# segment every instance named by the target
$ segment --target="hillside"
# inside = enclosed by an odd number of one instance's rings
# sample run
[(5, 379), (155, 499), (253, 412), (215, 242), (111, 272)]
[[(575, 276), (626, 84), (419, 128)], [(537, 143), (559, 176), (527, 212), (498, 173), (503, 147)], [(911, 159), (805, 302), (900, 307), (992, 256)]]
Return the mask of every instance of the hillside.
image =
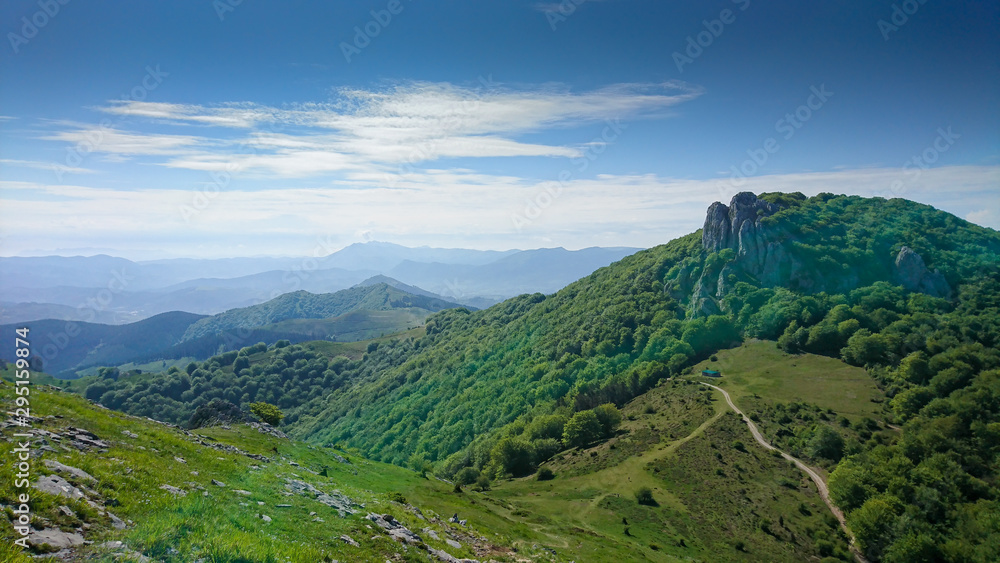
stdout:
[[(32, 550), (24, 552), (12, 542), (19, 537), (6, 517), (0, 520), (0, 560), (11, 563), (73, 561), (152, 561), (178, 563), (197, 561), (313, 563), (332, 560), (382, 563), (387, 560), (428, 562), (475, 556), (513, 562), (511, 540), (489, 530), (491, 525), (504, 529), (500, 520), (484, 509), (471, 491), (466, 495), (452, 493), (452, 486), (391, 465), (367, 461), (352, 452), (314, 447), (290, 440), (268, 426), (237, 423), (201, 428), (193, 432), (98, 408), (79, 397), (37, 386), (32, 391), (34, 417), (30, 421), (30, 446), (38, 455), (31, 459)], [(0, 497), (11, 517), (17, 493), (12, 465), (4, 464), (0, 471)], [(0, 380), (0, 400), (8, 410), (13, 404), (13, 385)], [(519, 542), (519, 551), (534, 560), (543, 550)], [(462, 515), (462, 524), (447, 521), (454, 512)], [(5, 445), (14, 442), (5, 430)]]
[(291, 319), (324, 319), (338, 317), (352, 311), (362, 310), (373, 311), (384, 311), (394, 309), (417, 308), (432, 312), (459, 306), (439, 298), (412, 294), (383, 283), (363, 285), (329, 294), (314, 294), (304, 291), (288, 293), (261, 304), (227, 311), (194, 323), (184, 334), (183, 340), (189, 340), (233, 329), (249, 329), (270, 325)]
[[(28, 325), (36, 335), (39, 348), (35, 355), (36, 367), (53, 374), (66, 373), (72, 377), (72, 370), (98, 365), (116, 365), (130, 361), (134, 358), (154, 355), (174, 345), (191, 325), (204, 316), (190, 313), (173, 312), (157, 315), (137, 322), (124, 325), (106, 325), (93, 323), (59, 320), (41, 320), (0, 326), (0, 336), (13, 341), (15, 329)], [(15, 360), (13, 348), (0, 349), (0, 358), (10, 362)]]
[[(945, 560), (987, 561), (993, 547), (977, 548), (984, 538), (996, 538), (993, 524), (973, 525), (978, 515), (994, 510), (997, 496), (997, 369), (1000, 365), (1000, 235), (932, 208), (907, 201), (838, 196), (746, 193), (709, 209), (705, 229), (667, 244), (631, 255), (550, 295), (523, 295), (482, 311), (444, 310), (428, 319), (425, 334), (373, 343), (359, 362), (330, 358), (296, 346), (246, 356), (218, 357), (181, 374), (168, 375), (144, 388), (119, 381), (101, 383), (122, 408), (152, 408), (174, 392), (188, 404), (202, 404), (218, 396), (240, 405), (253, 400), (281, 401), (290, 433), (318, 444), (343, 443), (358, 448), (368, 457), (401, 465), (430, 463), (444, 476), (469, 468), (497, 476), (527, 476), (550, 457), (571, 447), (561, 430), (539, 433), (534, 427), (601, 408), (602, 403), (626, 404), (670, 377), (679, 377), (720, 350), (753, 339), (773, 339), (785, 354), (823, 354), (866, 369), (884, 395), (882, 416), (903, 427), (901, 440), (875, 433), (866, 420), (845, 460), (826, 458), (832, 497), (846, 511), (848, 524), (868, 559), (891, 561)], [(810, 441), (833, 439), (827, 430), (815, 437), (805, 428), (766, 425), (778, 445), (807, 451)], [(759, 416), (780, 426), (795, 423), (802, 407), (772, 405)]]

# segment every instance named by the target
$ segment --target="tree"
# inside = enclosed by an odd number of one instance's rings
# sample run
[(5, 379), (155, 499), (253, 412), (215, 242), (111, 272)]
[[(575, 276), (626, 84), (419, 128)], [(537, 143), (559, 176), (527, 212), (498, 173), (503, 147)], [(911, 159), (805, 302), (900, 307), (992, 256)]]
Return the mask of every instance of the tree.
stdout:
[(604, 437), (610, 437), (614, 435), (615, 431), (622, 420), (622, 415), (618, 408), (613, 403), (606, 403), (594, 408), (593, 411), (601, 425), (602, 429), (602, 433)]
[(586, 410), (574, 414), (565, 425), (563, 438), (565, 443), (570, 447), (583, 447), (597, 440), (602, 434), (603, 428), (600, 421), (594, 411), (590, 410)]
[(490, 452), (491, 463), (499, 472), (519, 476), (530, 474), (534, 468), (534, 450), (530, 444), (518, 438), (506, 437), (497, 442)]
[(900, 506), (900, 502), (897, 498), (890, 495), (886, 495), (869, 499), (858, 509), (850, 513), (847, 523), (854, 532), (858, 544), (867, 557), (878, 560), (885, 549), (892, 541), (891, 533), (897, 517), (897, 510)]
[(454, 479), (457, 484), (465, 486), (470, 485), (476, 482), (480, 476), (480, 471), (474, 467), (465, 467), (458, 471), (455, 475)]
[(250, 411), (267, 424), (276, 425), (284, 418), (284, 415), (277, 406), (264, 402), (257, 402), (250, 404)]
[(833, 429), (824, 424), (820, 424), (814, 431), (812, 437), (809, 441), (808, 446), (808, 451), (810, 456), (816, 458), (825, 458), (834, 461), (839, 461), (843, 454), (844, 445), (844, 441), (841, 435)]
[(657, 506), (657, 502), (655, 500), (653, 496), (652, 491), (649, 487), (640, 487), (634, 494), (637, 502), (642, 505), (653, 506)]

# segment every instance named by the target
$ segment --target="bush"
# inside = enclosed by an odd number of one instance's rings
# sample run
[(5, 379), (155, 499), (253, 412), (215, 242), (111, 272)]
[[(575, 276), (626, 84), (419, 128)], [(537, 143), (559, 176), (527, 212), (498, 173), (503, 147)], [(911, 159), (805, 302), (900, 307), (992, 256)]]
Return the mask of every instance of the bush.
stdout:
[(642, 505), (652, 506), (656, 506), (658, 505), (653, 496), (651, 488), (646, 487), (640, 487), (635, 493), (635, 497), (637, 502)]
[(284, 415), (277, 406), (264, 402), (256, 402), (249, 405), (250, 411), (264, 422), (268, 424), (275, 425), (279, 424), (284, 417)]
[(245, 415), (237, 406), (230, 402), (217, 398), (208, 403), (197, 408), (190, 418), (187, 425), (189, 429), (194, 429), (221, 423), (234, 422), (240, 422), (245, 420)]
[(389, 501), (403, 504), (407, 504), (407, 500), (405, 496), (398, 492), (394, 491), (389, 493)]
[(490, 480), (486, 474), (480, 474), (476, 481), (476, 489), (481, 492), (490, 490), (491, 485)]
[(470, 485), (476, 482), (480, 475), (480, 471), (474, 467), (465, 467), (458, 471), (454, 476), (454, 480), (457, 484), (465, 486)]
[(531, 444), (518, 438), (507, 437), (502, 439), (491, 449), (490, 454), (491, 465), (503, 473), (508, 473), (515, 476), (522, 476), (530, 474), (534, 469), (534, 461), (535, 451)]
[(564, 440), (567, 445), (571, 447), (583, 447), (597, 440), (602, 434), (603, 428), (599, 419), (592, 409), (575, 413), (565, 425), (564, 434)]
[(746, 452), (746, 450), (745, 446), (742, 441), (736, 440), (731, 443), (731, 446), (735, 449), (742, 452)]
[(550, 468), (546, 467), (541, 467), (538, 471), (536, 477), (538, 481), (543, 481), (550, 480), (554, 478), (554, 473)]

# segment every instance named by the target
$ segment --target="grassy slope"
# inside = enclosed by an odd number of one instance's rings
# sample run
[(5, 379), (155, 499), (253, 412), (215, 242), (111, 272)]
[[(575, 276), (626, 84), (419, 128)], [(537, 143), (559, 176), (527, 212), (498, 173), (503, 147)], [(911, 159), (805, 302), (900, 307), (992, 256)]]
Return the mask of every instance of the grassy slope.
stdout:
[[(265, 435), (244, 425), (199, 429), (193, 438), (172, 427), (97, 408), (78, 396), (35, 387), (32, 394), (34, 415), (50, 418), (35, 426), (57, 432), (69, 426), (85, 428), (112, 445), (106, 454), (61, 450), (43, 456), (87, 471), (99, 481), (90, 487), (105, 500), (119, 503), (113, 510), (120, 518), (136, 522), (125, 531), (111, 530), (108, 520), (82, 502), (62, 500), (34, 490), (32, 507), (36, 516), (70, 531), (88, 522), (87, 539), (120, 540), (156, 560), (181, 562), (207, 556), (209, 561), (289, 561), (313, 563), (331, 558), (343, 561), (375, 561), (396, 560), (429, 561), (425, 553), (413, 548), (408, 549), (367, 528), (362, 517), (367, 511), (389, 513), (425, 538), (428, 544), (461, 557), (476, 556), (467, 543), (459, 550), (419, 532), (428, 525), (445, 538), (446, 523), (419, 520), (408, 507), (388, 500), (388, 493), (400, 493), (429, 518), (438, 513), (443, 521), (454, 511), (469, 519), (471, 528), (480, 529), (496, 517), (483, 513), (473, 495), (455, 495), (449, 485), (394, 466), (371, 462), (341, 451), (353, 463), (342, 464), (327, 450)], [(285, 496), (285, 478), (299, 478), (327, 492), (336, 490), (365, 505), (358, 514), (341, 520), (334, 509), (300, 496)], [(196, 444), (193, 439), (214, 440), (273, 458), (271, 464)], [(13, 503), (13, 477), (9, 465), (0, 469), (0, 496), (5, 504)], [(158, 487), (164, 483), (190, 491), (179, 499)], [(12, 398), (12, 385), (0, 384), (0, 397), (8, 409)], [(12, 527), (4, 520), (0, 529), (5, 545), (13, 536)], [(349, 547), (337, 538), (346, 533), (362, 544), (360, 548)], [(69, 517), (57, 512), (59, 505), (66, 504), (79, 516)], [(35, 477), (48, 472), (37, 458), (32, 470)], [(97, 561), (112, 561), (111, 556), (91, 547)], [(491, 555), (500, 561), (511, 560), (502, 549)], [(256, 514), (268, 514), (273, 522), (266, 523)], [(252, 492), (249, 497), (234, 492), (235, 488)], [(222, 488), (211, 484), (212, 478), (227, 484)], [(315, 512), (326, 522), (316, 522), (310, 512)], [(276, 504), (291, 504), (291, 508), (276, 508)], [(130, 438), (124, 431), (134, 432), (139, 438)], [(318, 475), (326, 467), (328, 478)]]
[[(435, 513), (444, 519), (456, 512), (497, 545), (517, 548), (517, 555), (497, 551), (488, 556), (498, 560), (609, 561), (799, 561), (819, 555), (818, 540), (829, 543), (824, 547), (845, 554), (846, 547), (813, 487), (800, 472), (756, 446), (745, 427), (713, 392), (684, 378), (664, 383), (624, 406), (622, 427), (615, 438), (584, 451), (568, 450), (547, 463), (557, 478), (541, 482), (528, 478), (494, 484), (492, 491), (455, 493), (448, 484), (390, 465), (368, 461), (350, 453), (351, 466), (336, 462), (331, 450), (267, 436), (246, 427), (200, 429), (195, 433), (276, 459), (270, 464), (196, 445), (179, 430), (96, 407), (76, 396), (57, 392), (33, 393), (35, 414), (64, 416), (42, 424), (49, 429), (71, 426), (86, 428), (114, 445), (108, 454), (97, 456), (68, 451), (47, 455), (97, 476), (97, 492), (121, 502), (114, 513), (137, 524), (122, 532), (110, 530), (102, 518), (91, 512), (91, 539), (119, 539), (155, 558), (182, 562), (198, 554), (219, 553), (218, 561), (322, 561), (324, 556), (347, 561), (382, 561), (404, 556), (402, 547), (367, 529), (359, 514), (342, 520), (329, 508), (298, 496), (284, 496), (284, 478), (300, 478), (326, 491), (339, 490), (372, 511), (389, 512), (417, 532), (428, 524), (444, 537), (442, 523), (421, 522), (404, 506), (387, 500), (396, 491), (429, 517)], [(815, 355), (782, 356), (770, 342), (754, 342), (720, 353), (717, 363), (728, 377), (713, 381), (729, 388), (738, 404), (753, 398), (754, 389), (770, 401), (799, 400), (832, 409), (841, 403), (828, 384), (861, 397), (878, 396), (870, 380), (850, 377), (854, 370), (837, 361)], [(70, 528), (80, 523), (54, 515), (60, 503), (41, 495), (36, 512)], [(641, 485), (651, 488), (659, 506), (638, 506), (632, 495)], [(193, 490), (179, 500), (158, 488), (162, 483)], [(465, 541), (461, 551), (431, 540), (430, 544), (459, 556), (476, 557)], [(350, 344), (315, 342), (317, 352), (344, 351)], [(6, 473), (0, 476), (0, 493), (9, 504), (12, 479)], [(346, 547), (337, 537), (346, 533), (363, 544), (361, 548)], [(426, 553), (410, 548), (405, 556), (423, 562)], [(847, 416), (875, 415), (878, 404), (868, 402), (868, 410)], [(12, 386), (3, 384), (0, 395), (9, 403)], [(816, 379), (812, 385), (788, 385), (796, 379)], [(249, 498), (232, 493), (235, 488), (253, 492)], [(274, 521), (264, 524), (257, 513), (268, 514)], [(211, 486), (211, 478), (226, 483), (226, 488)], [(125, 436), (123, 429), (139, 434), (139, 440)], [(204, 487), (213, 497), (206, 499), (196, 485)], [(312, 522), (314, 510), (326, 522)], [(36, 459), (35, 474), (46, 471)], [(10, 537), (10, 526), (3, 524), (5, 537)], [(316, 475), (325, 467), (329, 477)]]
[(692, 373), (699, 374), (704, 368), (721, 371), (723, 377), (719, 379), (700, 379), (726, 389), (737, 404), (755, 395), (782, 402), (807, 401), (825, 409), (829, 408), (853, 420), (864, 417), (881, 418), (881, 399), (883, 395), (863, 368), (851, 366), (835, 358), (810, 354), (790, 355), (777, 348), (773, 341), (751, 341), (740, 347), (718, 352), (716, 361), (706, 360), (693, 366)]

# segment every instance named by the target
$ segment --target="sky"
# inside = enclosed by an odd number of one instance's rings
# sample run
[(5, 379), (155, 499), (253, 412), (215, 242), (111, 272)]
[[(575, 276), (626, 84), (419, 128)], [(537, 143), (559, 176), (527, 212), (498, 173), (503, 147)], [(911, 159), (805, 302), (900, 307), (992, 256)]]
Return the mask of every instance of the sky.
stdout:
[(996, 230), (1000, 223), (1000, 3), (884, 0), (809, 2), (744, 0), (656, 1), (383, 0), (340, 2), (209, 0), (143, 1), (7, 0), (0, 9), (0, 255), (109, 254), (140, 260), (176, 257), (301, 256), (371, 240), (418, 246), (491, 249), (610, 246), (652, 247), (701, 228), (707, 206), (742, 191), (828, 192), (921, 201)]

